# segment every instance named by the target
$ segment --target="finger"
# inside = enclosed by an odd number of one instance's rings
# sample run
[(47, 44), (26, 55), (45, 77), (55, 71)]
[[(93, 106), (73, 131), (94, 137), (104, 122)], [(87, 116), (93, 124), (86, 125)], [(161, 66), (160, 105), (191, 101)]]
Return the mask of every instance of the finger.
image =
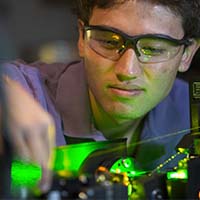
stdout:
[(49, 142), (48, 140), (47, 131), (44, 130), (48, 128), (35, 128), (34, 130), (30, 131), (27, 132), (24, 136), (25, 139), (28, 147), (29, 147), (29, 149), (32, 160), (45, 167), (49, 166), (48, 165), (49, 153)]
[(54, 124), (50, 124), (52, 125), (45, 125), (41, 126), (33, 131), (29, 131), (26, 136), (27, 143), (32, 153), (32, 158), (45, 168), (47, 168), (52, 169), (53, 165), (54, 157), (54, 149), (53, 151), (55, 144), (55, 129)]
[(42, 178), (40, 182), (40, 188), (43, 192), (47, 192), (50, 188), (52, 181), (52, 170), (54, 165), (55, 153), (54, 149), (55, 145), (55, 127), (53, 123), (48, 126), (48, 141), (49, 141), (47, 145), (49, 145), (49, 158), (47, 166), (47, 168), (46, 169), (43, 165), (42, 168)]
[(24, 160), (29, 160), (33, 159), (31, 157), (31, 153), (25, 139), (23, 135), (23, 133), (17, 131), (16, 130), (14, 134), (11, 135), (13, 135), (12, 140), (11, 142), (13, 147), (13, 151), (14, 155), (15, 155)]
[(42, 177), (39, 183), (39, 187), (41, 190), (41, 191), (45, 193), (46, 192), (50, 189), (52, 181), (52, 176), (53, 172), (48, 168), (42, 167)]
[(55, 128), (54, 124), (52, 124), (48, 126), (48, 132), (47, 137), (49, 138), (45, 141), (48, 141), (46, 145), (48, 146), (49, 153), (49, 157), (47, 165), (45, 164), (46, 163), (42, 164), (42, 176), (41, 180), (39, 184), (39, 186), (42, 191), (42, 192), (46, 192), (50, 189), (52, 181), (52, 171), (54, 163), (55, 153), (54, 155), (55, 138)]
[[(50, 125), (52, 126), (44, 126), (36, 131), (35, 129), (31, 134), (32, 138), (28, 137), (26, 139), (32, 155), (33, 160), (37, 162), (41, 166), (42, 170), (42, 177), (39, 185), (41, 190), (45, 192), (50, 188), (52, 176), (52, 173), (50, 169), (53, 167), (53, 159), (54, 161), (53, 153), (53, 149), (55, 141), (54, 140), (55, 130), (54, 125)], [(30, 130), (28, 135), (27, 133), (27, 137), (30, 133)]]
[(48, 141), (49, 147), (48, 146), (49, 153), (48, 168), (51, 169), (53, 168), (55, 156), (55, 150), (54, 152), (55, 142), (55, 127), (53, 123), (49, 125), (48, 128), (48, 139), (49, 143)]

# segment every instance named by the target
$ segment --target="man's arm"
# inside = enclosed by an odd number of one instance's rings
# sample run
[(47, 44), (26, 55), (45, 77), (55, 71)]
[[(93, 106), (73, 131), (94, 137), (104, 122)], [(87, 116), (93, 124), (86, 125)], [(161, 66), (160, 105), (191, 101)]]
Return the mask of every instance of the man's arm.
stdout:
[(51, 177), (50, 169), (52, 166), (54, 157), (53, 154), (53, 148), (55, 144), (55, 127), (54, 122), (51, 116), (47, 112), (43, 110), (41, 106), (35, 101), (31, 95), (26, 92), (18, 82), (12, 80), (8, 77), (4, 76), (3, 80), (4, 84), (4, 88), (6, 93), (8, 112), (8, 125), (10, 134), (11, 142), (13, 146), (15, 154), (22, 158), (30, 160), (40, 164), (43, 170), (43, 176), (41, 182), (41, 189), (45, 191), (49, 188)]

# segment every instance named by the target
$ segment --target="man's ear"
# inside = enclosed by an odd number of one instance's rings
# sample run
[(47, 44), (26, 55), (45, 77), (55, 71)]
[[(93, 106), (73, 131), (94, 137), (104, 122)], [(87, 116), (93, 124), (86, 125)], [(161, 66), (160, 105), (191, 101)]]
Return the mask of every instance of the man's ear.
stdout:
[(79, 20), (78, 21), (78, 25), (79, 35), (78, 44), (79, 56), (82, 57), (84, 56), (84, 34), (83, 29), (84, 25), (83, 21)]
[(185, 50), (182, 56), (181, 62), (179, 67), (178, 70), (180, 72), (184, 72), (188, 70), (192, 61), (193, 58), (196, 52), (200, 46), (200, 41), (194, 39), (192, 42), (193, 42), (192, 44), (185, 48)]

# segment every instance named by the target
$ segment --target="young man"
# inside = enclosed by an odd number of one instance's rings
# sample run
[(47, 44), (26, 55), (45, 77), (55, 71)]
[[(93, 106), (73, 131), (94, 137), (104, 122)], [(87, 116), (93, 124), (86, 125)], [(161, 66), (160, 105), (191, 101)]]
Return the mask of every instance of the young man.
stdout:
[[(35, 63), (31, 65), (17, 61), (4, 66), (5, 74), (18, 81), (54, 118), (56, 126), (56, 145), (65, 145), (80, 139), (86, 140), (91, 139), (98, 141), (120, 138), (127, 138), (129, 156), (133, 156), (144, 170), (153, 170), (174, 154), (176, 146), (185, 133), (190, 132), (189, 113), (188, 87), (186, 83), (175, 78), (178, 71), (183, 72), (188, 70), (193, 57), (199, 46), (197, 39), (200, 34), (200, 0), (194, 0), (165, 1), (159, 0), (122, 0), (98, 1), (80, 0), (77, 2), (78, 8), (78, 13), (79, 38), (78, 45), (81, 61), (75, 61), (65, 65), (54, 64), (48, 65), (41, 63)], [(169, 168), (177, 165), (177, 160), (169, 163), (164, 168)]]

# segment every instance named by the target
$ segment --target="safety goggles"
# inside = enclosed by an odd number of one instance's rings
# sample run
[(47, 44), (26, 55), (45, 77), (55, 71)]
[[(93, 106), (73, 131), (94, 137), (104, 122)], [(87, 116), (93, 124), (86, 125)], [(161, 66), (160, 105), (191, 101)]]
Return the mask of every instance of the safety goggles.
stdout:
[(184, 38), (179, 40), (171, 37), (167, 35), (159, 34), (148, 34), (142, 35), (130, 36), (116, 29), (104, 26), (84, 26), (84, 36), (90, 48), (98, 54), (104, 57), (114, 61), (118, 60), (125, 51), (130, 48), (134, 49), (135, 52), (139, 61), (143, 63), (154, 63), (163, 62), (169, 60), (173, 58), (178, 54), (183, 44), (185, 48), (192, 43), (188, 38)]

